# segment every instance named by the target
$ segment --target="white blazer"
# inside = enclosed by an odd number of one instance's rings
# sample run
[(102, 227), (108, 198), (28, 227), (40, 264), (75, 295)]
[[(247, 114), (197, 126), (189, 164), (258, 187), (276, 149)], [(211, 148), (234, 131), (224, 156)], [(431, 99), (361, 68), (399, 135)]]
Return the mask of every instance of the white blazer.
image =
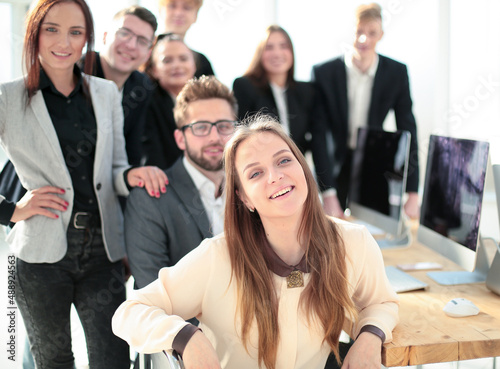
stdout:
[[(66, 231), (68, 227), (74, 203), (74, 191), (72, 181), (64, 159), (57, 135), (43, 98), (43, 94), (39, 90), (32, 98), (30, 104), (26, 106), (27, 94), (23, 77), (11, 82), (0, 84), (0, 143), (15, 167), (22, 184), (28, 191), (49, 185), (65, 189), (66, 193), (62, 197), (70, 204), (65, 212), (56, 212), (60, 218), (54, 219), (38, 215), (17, 223), (8, 235), (7, 240), (16, 256), (27, 262), (36, 263), (55, 263), (65, 256), (67, 248)], [(123, 217), (117, 195), (128, 196), (128, 191), (123, 175), (124, 171), (129, 168), (125, 147), (123, 132), (123, 112), (120, 97), (116, 86), (113, 82), (91, 76), (83, 75), (89, 86), (98, 129), (94, 166), (94, 176), (93, 181), (101, 216), (103, 236), (108, 258), (113, 262), (125, 257), (123, 230)], [(5, 199), (0, 194), (0, 202)]]

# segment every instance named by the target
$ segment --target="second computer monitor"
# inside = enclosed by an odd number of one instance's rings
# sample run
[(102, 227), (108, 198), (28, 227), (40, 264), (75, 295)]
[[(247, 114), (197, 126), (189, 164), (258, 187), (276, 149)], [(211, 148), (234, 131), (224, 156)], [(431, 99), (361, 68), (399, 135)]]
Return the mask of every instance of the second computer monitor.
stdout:
[(381, 229), (391, 235), (398, 237), (404, 234), (403, 210), (403, 196), (405, 192), (409, 155), (410, 133), (405, 131), (388, 132), (382, 130), (366, 128), (359, 128), (357, 146), (353, 154), (351, 177), (348, 199), (348, 207), (355, 218), (368, 223)]
[(479, 238), (479, 227), (488, 157), (489, 144), (485, 142), (432, 135), (429, 142), (429, 147), (418, 237), (419, 241), (451, 260), (470, 272), (475, 269), (475, 273), (459, 272), (433, 272), (428, 274), (440, 284), (458, 284), (484, 281), (488, 267), (484, 251), (478, 244)]

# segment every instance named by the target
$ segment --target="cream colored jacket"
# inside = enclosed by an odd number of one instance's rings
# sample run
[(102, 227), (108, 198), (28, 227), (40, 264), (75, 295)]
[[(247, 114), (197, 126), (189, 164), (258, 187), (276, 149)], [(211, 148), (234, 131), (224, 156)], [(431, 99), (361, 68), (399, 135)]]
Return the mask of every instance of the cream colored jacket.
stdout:
[[(171, 349), (173, 340), (178, 332), (187, 324), (184, 320), (196, 316), (200, 321), (200, 327), (215, 347), (223, 368), (235, 369), (258, 368), (257, 342), (258, 336), (256, 324), (251, 331), (251, 344), (247, 353), (240, 339), (240, 325), (236, 305), (236, 284), (231, 278), (231, 270), (228, 249), (223, 234), (205, 241), (172, 267), (164, 268), (159, 272), (159, 279), (142, 289), (136, 291), (116, 311), (112, 323), (114, 333), (127, 341), (135, 350), (145, 353), (152, 353)], [(359, 312), (359, 318), (350, 336), (356, 337), (362, 326), (369, 324), (379, 327), (386, 335), (386, 343), (392, 339), (392, 331), (398, 321), (398, 297), (393, 291), (385, 275), (383, 260), (379, 247), (364, 227), (337, 220), (345, 244), (348, 257), (348, 274), (351, 296)], [(280, 338), (276, 369), (323, 369), (330, 351), (326, 345), (322, 344), (323, 330), (313, 322), (309, 326), (305, 316), (299, 307), (299, 299), (304, 287), (287, 289), (286, 278), (274, 275), (279, 302)], [(305, 284), (309, 283), (309, 275), (305, 273)]]

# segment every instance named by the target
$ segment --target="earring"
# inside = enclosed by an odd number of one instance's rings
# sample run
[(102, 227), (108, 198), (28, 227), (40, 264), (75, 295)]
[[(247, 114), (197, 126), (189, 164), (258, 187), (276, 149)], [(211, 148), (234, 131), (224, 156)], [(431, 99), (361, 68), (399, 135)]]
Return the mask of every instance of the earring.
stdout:
[(248, 208), (249, 211), (253, 213), (255, 210), (256, 209)]

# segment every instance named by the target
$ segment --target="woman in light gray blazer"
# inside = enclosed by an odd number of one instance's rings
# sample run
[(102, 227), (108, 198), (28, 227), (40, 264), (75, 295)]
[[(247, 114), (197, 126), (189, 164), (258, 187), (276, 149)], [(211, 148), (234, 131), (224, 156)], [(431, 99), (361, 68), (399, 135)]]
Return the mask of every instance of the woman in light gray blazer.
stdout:
[[(12, 162), (27, 193), (18, 203), (10, 203), (0, 195), (0, 222), (7, 225), (9, 221), (16, 223), (7, 238), (15, 255), (15, 296), (28, 333), (31, 350), (38, 368), (74, 368), (74, 358), (71, 350), (70, 305), (75, 304), (86, 335), (90, 368), (129, 368), (129, 352), (126, 344), (111, 333), (110, 320), (116, 308), (125, 298), (123, 267), (121, 260), (125, 257), (122, 215), (117, 195), (127, 195), (131, 187), (140, 186), (156, 197), (165, 191), (166, 175), (156, 167), (130, 168), (127, 162), (123, 134), (123, 114), (120, 95), (115, 85), (111, 82), (82, 73), (75, 63), (81, 58), (83, 46), (87, 45), (87, 58), (91, 58), (94, 37), (92, 16), (84, 0), (36, 0), (28, 14), (24, 50), (27, 74), (24, 78), (0, 85), (0, 142)], [(123, 41), (122, 49), (132, 56), (137, 45), (137, 38)], [(93, 65), (92, 60), (86, 60), (85, 65), (89, 72)]]

